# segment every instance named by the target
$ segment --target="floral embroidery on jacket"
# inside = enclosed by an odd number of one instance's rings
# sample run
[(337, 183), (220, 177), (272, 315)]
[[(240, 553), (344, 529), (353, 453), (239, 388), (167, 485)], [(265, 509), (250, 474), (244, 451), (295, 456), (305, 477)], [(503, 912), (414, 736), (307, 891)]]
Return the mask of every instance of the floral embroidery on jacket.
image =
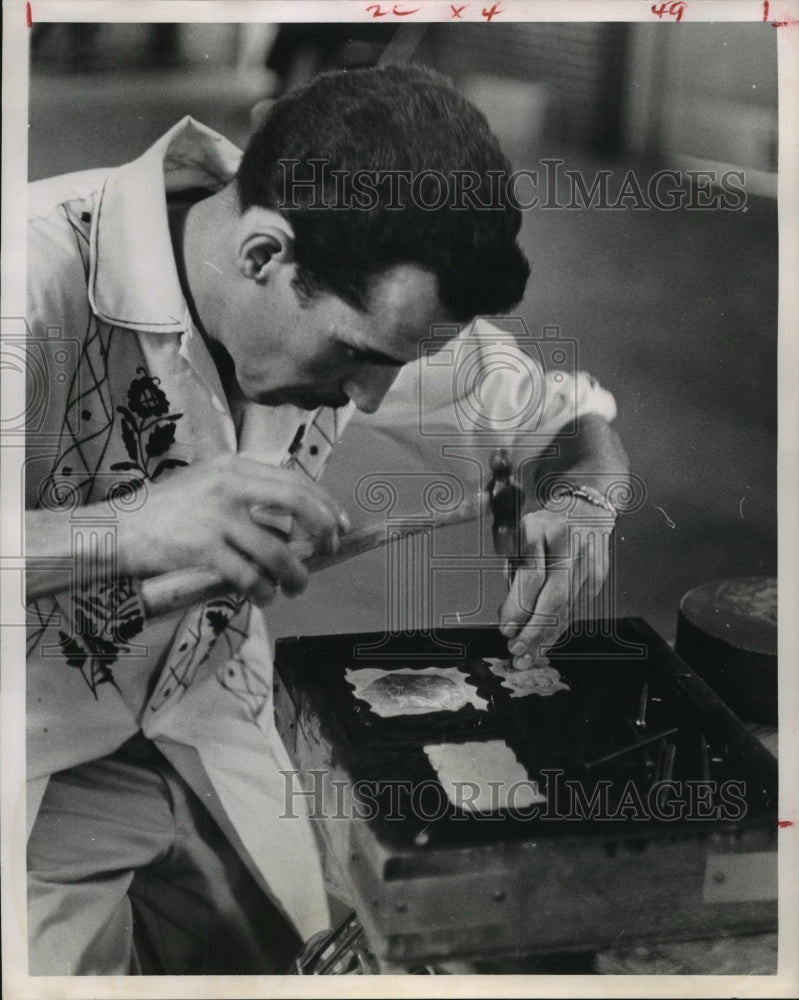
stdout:
[(98, 686), (107, 683), (116, 686), (111, 667), (118, 660), (120, 653), (129, 652), (128, 643), (143, 630), (144, 624), (138, 597), (129, 580), (100, 583), (93, 592), (86, 591), (73, 597), (73, 632), (71, 636), (59, 630), (59, 644), (68, 666), (78, 669), (96, 699)]
[[(72, 635), (59, 630), (59, 644), (68, 666), (78, 669), (96, 699), (98, 686), (106, 683), (116, 686), (111, 666), (123, 655), (130, 652), (129, 642), (145, 628), (138, 596), (130, 579), (99, 581), (72, 597)], [(170, 405), (157, 377), (150, 376), (143, 368), (137, 368), (138, 377), (131, 382), (127, 395), (128, 406), (118, 405), (115, 410), (121, 415), (121, 435), (129, 460), (111, 464), (111, 470), (138, 472), (138, 476), (124, 485), (135, 490), (146, 480), (156, 481), (166, 470), (189, 465), (185, 460), (163, 457), (175, 441), (176, 422), (184, 415), (170, 413)]]
[(133, 380), (128, 391), (128, 406), (117, 405), (116, 410), (121, 416), (121, 436), (130, 461), (112, 463), (111, 469), (117, 471), (137, 471), (141, 476), (129, 484), (136, 487), (146, 480), (156, 481), (166, 470), (188, 465), (185, 461), (173, 458), (162, 458), (175, 441), (176, 423), (184, 414), (169, 414), (169, 401), (160, 386), (160, 379), (149, 375), (143, 368), (137, 368), (138, 378)]

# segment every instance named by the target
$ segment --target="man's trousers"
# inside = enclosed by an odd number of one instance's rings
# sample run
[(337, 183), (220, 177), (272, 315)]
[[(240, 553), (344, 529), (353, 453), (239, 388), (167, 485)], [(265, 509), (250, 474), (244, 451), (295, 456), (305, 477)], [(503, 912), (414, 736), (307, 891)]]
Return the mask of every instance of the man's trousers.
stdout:
[(151, 742), (136, 736), (111, 756), (61, 772), (50, 778), (28, 845), (28, 907), (30, 975), (221, 974), (283, 974), (302, 943), (272, 902), (265, 896), (198, 797)]

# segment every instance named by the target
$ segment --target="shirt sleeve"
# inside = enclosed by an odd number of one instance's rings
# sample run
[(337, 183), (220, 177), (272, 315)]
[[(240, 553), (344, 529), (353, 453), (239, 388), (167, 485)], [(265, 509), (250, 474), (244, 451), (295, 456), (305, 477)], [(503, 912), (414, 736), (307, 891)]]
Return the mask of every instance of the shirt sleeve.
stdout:
[(79, 374), (86, 336), (90, 325), (90, 312), (86, 290), (87, 246), (85, 235), (71, 226), (67, 217), (56, 210), (47, 217), (31, 220), (28, 233), (27, 306), (25, 322), (19, 326), (25, 339), (26, 385), (26, 509), (39, 506), (41, 487), (52, 466), (53, 458), (71, 438), (80, 418)]
[(616, 416), (615, 399), (593, 377), (577, 368), (576, 343), (556, 335), (533, 338), (520, 321), (509, 321), (510, 329), (503, 329), (480, 319), (451, 340), (432, 338), (423, 344), (420, 359), (404, 367), (376, 414), (366, 418), (356, 414), (355, 421), (366, 419), (395, 436), (401, 434), (422, 438), (445, 437), (462, 444), (475, 444), (489, 436), (506, 438), (509, 445), (545, 444), (564, 427), (582, 415), (596, 414), (611, 422)]

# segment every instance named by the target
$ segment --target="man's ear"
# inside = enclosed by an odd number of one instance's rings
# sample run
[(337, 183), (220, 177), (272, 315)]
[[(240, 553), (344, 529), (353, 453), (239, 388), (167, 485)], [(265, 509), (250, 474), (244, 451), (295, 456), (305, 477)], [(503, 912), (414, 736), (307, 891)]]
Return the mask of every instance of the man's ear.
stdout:
[(250, 210), (242, 217), (239, 227), (237, 253), (237, 266), (242, 276), (260, 283), (265, 283), (278, 267), (293, 263), (294, 257), (294, 242), (292, 234), (282, 223), (281, 217), (268, 210), (255, 208)]

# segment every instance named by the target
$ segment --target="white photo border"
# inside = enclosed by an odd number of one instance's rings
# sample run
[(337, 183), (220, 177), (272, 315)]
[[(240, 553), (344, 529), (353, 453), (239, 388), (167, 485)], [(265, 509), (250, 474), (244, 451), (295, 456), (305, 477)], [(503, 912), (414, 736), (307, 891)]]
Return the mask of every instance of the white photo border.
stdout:
[[(799, 1), (773, 0), (766, 8), (761, 0), (685, 0), (682, 22), (757, 22), (767, 17), (778, 33), (779, 87), (779, 427), (780, 818), (788, 824), (779, 833), (780, 972), (774, 977), (587, 976), (378, 978), (198, 977), (29, 978), (26, 970), (25, 869), (24, 632), (18, 619), (20, 575), (0, 572), (0, 619), (3, 623), (0, 721), (2, 744), (2, 859), (3, 995), (9, 1000), (52, 998), (335, 996), (573, 996), (795, 996), (799, 990), (799, 870), (797, 866), (799, 835), (799, 768), (797, 674), (799, 643), (799, 296), (799, 74)], [(3, 5), (3, 108), (2, 317), (24, 316), (26, 251), (24, 190), (27, 180), (27, 139), (28, 49), (31, 22), (263, 22), (370, 21), (369, 0), (229, 0), (37, 0), (7, 0)], [(501, 0), (502, 21), (653, 21), (653, 4), (639, 0), (554, 0)], [(19, 484), (25, 450), (3, 447), (0, 477), (2, 492), (1, 550), (9, 565), (22, 556), (22, 514)], [(446, 21), (452, 5), (438, 0), (413, 0), (417, 22)], [(3, 370), (2, 393), (24, 401), (24, 385), (16, 373)], [(477, 0), (463, 14), (464, 19), (485, 22), (480, 10), (491, 5)]]

